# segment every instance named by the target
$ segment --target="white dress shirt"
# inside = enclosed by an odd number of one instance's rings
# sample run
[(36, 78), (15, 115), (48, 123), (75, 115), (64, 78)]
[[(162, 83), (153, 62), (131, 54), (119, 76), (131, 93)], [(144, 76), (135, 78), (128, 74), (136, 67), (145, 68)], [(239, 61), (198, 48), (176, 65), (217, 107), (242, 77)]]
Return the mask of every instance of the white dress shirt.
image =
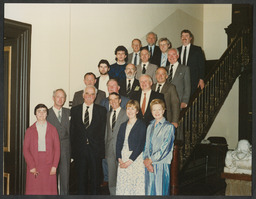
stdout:
[(59, 113), (60, 110), (60, 115), (62, 118), (62, 108), (59, 110), (55, 107), (54, 106), (52, 107), (55, 114), (58, 119)]
[[(189, 44), (185, 47), (187, 47), (186, 50), (186, 62), (187, 64), (189, 52), (191, 44)], [(182, 51), (180, 57), (181, 59), (180, 60), (183, 65), (185, 65), (183, 62), (183, 57), (185, 49), (185, 48), (184, 44), (182, 47)]]
[(149, 63), (150, 62), (143, 63), (142, 61), (141, 66), (142, 67), (141, 71), (143, 71), (143, 67), (145, 63), (145, 67), (146, 71)]

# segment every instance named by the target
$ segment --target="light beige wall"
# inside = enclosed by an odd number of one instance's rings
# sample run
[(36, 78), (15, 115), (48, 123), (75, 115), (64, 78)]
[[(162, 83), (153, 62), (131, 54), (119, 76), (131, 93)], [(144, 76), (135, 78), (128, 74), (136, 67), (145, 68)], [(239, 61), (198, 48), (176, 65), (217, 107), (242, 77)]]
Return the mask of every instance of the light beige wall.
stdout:
[(239, 100), (238, 96), (239, 90), (239, 80), (238, 77), (234, 84), (219, 113), (216, 118), (205, 139), (212, 136), (218, 136), (225, 137), (227, 141), (229, 150), (230, 149), (234, 149), (237, 145), (238, 139), (238, 126), (239, 120), (238, 116), (239, 112)]
[[(227, 35), (224, 28), (226, 28), (231, 24), (232, 18), (232, 4), (204, 4), (204, 17), (203, 34), (204, 36), (203, 47), (205, 54), (207, 60), (215, 59), (219, 59), (227, 47)], [(231, 91), (222, 108), (216, 118), (206, 137), (207, 138), (211, 136), (220, 136), (225, 137), (228, 143), (229, 149), (233, 149), (236, 147), (238, 140), (238, 127), (239, 115), (238, 110), (239, 88), (238, 79), (234, 85)]]
[[(70, 68), (70, 5), (58, 4), (5, 4), (5, 18), (11, 19), (30, 24), (32, 25), (31, 55), (31, 70), (30, 93), (30, 123), (35, 122), (35, 117), (33, 114), (34, 107), (39, 103), (45, 103), (49, 108), (52, 104), (52, 91), (57, 88), (62, 88), (69, 93), (70, 87), (70, 78), (69, 74)], [(68, 106), (67, 101), (65, 106)]]
[[(156, 32), (159, 38), (167, 36), (171, 41), (174, 47), (180, 46), (180, 31), (183, 29), (190, 29), (195, 37), (195, 44), (201, 46), (205, 51), (206, 57), (210, 59), (219, 57), (224, 51), (226, 47), (226, 35), (222, 30), (230, 23), (231, 5), (227, 5), (173, 4), (130, 4), (126, 5), (120, 4), (42, 4), (5, 4), (5, 17), (11, 19), (27, 23), (32, 24), (32, 32), (31, 73), (30, 114), (30, 123), (36, 121), (32, 111), (37, 103), (45, 103), (49, 108), (52, 104), (52, 91), (57, 88), (63, 88), (67, 93), (68, 97), (65, 106), (68, 107), (68, 101), (72, 100), (74, 92), (83, 88), (83, 77), (84, 73), (91, 71), (98, 75), (97, 62), (103, 58), (108, 59), (112, 64), (114, 61), (114, 49), (119, 45), (123, 45), (127, 47), (128, 51), (132, 51), (130, 46), (132, 38), (140, 38), (145, 46), (146, 45), (145, 38), (147, 32), (152, 31)], [(227, 138), (232, 128), (232, 135), (235, 132), (230, 117), (225, 117), (225, 123)], [(216, 121), (213, 126), (209, 135), (214, 135), (220, 131), (218, 122)], [(226, 108), (223, 114), (228, 115), (228, 111)], [(239, 96), (235, 96), (237, 100)]]
[(204, 7), (203, 11), (204, 15), (203, 34), (204, 39), (203, 44), (203, 48), (205, 52), (206, 60), (219, 59), (220, 57), (226, 49), (227, 47), (227, 35), (225, 32), (224, 28), (226, 28), (231, 24), (232, 18), (232, 5), (230, 4), (205, 4)]
[(52, 91), (57, 88), (63, 88), (67, 93), (67, 101), (65, 105), (67, 108), (69, 100), (72, 100), (74, 92), (83, 88), (83, 77), (84, 73), (91, 71), (98, 75), (97, 63), (103, 58), (108, 59), (110, 63), (114, 63), (114, 50), (119, 45), (123, 45), (127, 47), (128, 51), (131, 51), (131, 41), (134, 37), (141, 39), (144, 45), (146, 45), (145, 38), (146, 33), (150, 31), (155, 31), (159, 37), (168, 37), (172, 42), (174, 47), (180, 46), (180, 31), (185, 28), (191, 29), (197, 37), (197, 45), (203, 45), (203, 5), (175, 4), (89, 4), (5, 4), (5, 18), (11, 19), (31, 24), (32, 30), (31, 77), (30, 109), (30, 123), (36, 121), (32, 111), (37, 103), (45, 103), (49, 108), (52, 104)]

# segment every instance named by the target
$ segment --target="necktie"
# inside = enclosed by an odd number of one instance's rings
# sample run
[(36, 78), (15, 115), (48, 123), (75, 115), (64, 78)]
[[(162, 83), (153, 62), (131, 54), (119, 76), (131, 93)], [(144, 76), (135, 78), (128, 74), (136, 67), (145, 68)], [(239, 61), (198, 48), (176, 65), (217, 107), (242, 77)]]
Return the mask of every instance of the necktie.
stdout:
[(173, 65), (171, 65), (171, 68), (169, 73), (169, 77), (168, 78), (169, 82), (172, 82), (173, 70)]
[(58, 114), (58, 119), (60, 123), (61, 121), (61, 111), (59, 109)]
[(116, 122), (116, 111), (115, 109), (112, 117), (112, 133)]
[(162, 85), (160, 84), (159, 84), (156, 92), (160, 93), (160, 89)]
[(127, 93), (128, 94), (131, 90), (131, 80), (128, 80)]
[(161, 66), (165, 66), (166, 62), (165, 64), (166, 60), (166, 54), (163, 54), (161, 62)]
[(135, 53), (134, 64), (136, 67), (137, 63), (137, 53)]
[(153, 55), (152, 48), (151, 46), (149, 47), (150, 57), (154, 56)]
[(183, 60), (182, 64), (185, 65), (186, 65), (186, 45), (185, 48), (183, 55)]
[(143, 67), (142, 74), (145, 74), (146, 72), (146, 67), (145, 69), (146, 64), (143, 64)]
[(89, 111), (88, 113), (89, 106), (87, 106), (87, 108), (85, 112), (84, 119), (84, 123), (86, 130), (89, 126)]
[(144, 93), (144, 96), (141, 110), (143, 115), (144, 115), (145, 111), (146, 101), (146, 93)]

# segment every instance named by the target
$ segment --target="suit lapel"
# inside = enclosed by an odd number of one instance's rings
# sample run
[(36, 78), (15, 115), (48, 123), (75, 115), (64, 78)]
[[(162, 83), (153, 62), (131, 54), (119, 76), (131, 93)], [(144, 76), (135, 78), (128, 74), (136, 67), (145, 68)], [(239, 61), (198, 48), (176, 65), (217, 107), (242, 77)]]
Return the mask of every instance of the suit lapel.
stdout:
[(174, 75), (173, 80), (174, 80), (175, 78), (176, 80), (179, 75), (181, 69), (179, 68), (181, 68), (179, 63), (178, 66), (176, 70)]
[[(58, 124), (56, 123), (60, 124), (60, 123), (52, 107), (51, 109), (50, 107), (49, 112), (51, 112), (51, 114), (53, 118), (55, 124)], [(63, 115), (63, 111), (62, 109), (62, 113)]]
[(167, 91), (168, 87), (167, 83), (166, 81), (161, 91), (161, 93), (165, 93)]

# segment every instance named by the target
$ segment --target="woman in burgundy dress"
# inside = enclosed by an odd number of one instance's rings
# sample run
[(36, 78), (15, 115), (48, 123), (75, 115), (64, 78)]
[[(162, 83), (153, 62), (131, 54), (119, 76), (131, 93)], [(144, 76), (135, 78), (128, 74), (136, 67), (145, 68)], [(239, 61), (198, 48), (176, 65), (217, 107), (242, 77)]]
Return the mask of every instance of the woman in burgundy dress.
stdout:
[(26, 195), (57, 195), (57, 183), (56, 172), (60, 157), (60, 143), (58, 133), (55, 127), (46, 121), (46, 118), (48, 114), (48, 108), (43, 104), (38, 104), (34, 110), (34, 114), (36, 115), (37, 121), (31, 126), (26, 130), (23, 148), (23, 153), (27, 164), (26, 185)]

